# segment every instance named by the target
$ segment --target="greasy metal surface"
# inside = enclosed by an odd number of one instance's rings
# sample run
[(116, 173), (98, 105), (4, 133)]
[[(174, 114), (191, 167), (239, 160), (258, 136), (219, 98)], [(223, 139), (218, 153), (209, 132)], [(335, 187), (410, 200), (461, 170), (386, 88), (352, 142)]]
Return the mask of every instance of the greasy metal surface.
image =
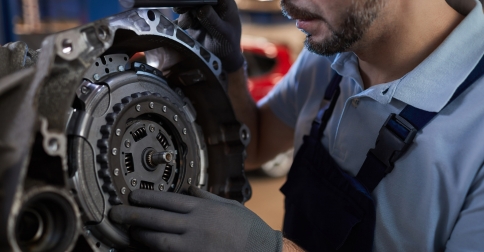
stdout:
[[(220, 60), (204, 49), (175, 25), (154, 9), (129, 11), (70, 30), (49, 36), (45, 39), (38, 59), (35, 51), (28, 50), (20, 45), (10, 51), (0, 50), (0, 64), (4, 65), (16, 61), (0, 77), (0, 161), (0, 251), (18, 251), (20, 248), (16, 240), (16, 218), (29, 196), (23, 192), (42, 188), (46, 186), (60, 192), (59, 201), (72, 203), (72, 212), (79, 208), (80, 214), (68, 215), (76, 229), (74, 238), (61, 234), (71, 245), (66, 250), (106, 250), (125, 247), (127, 240), (122, 228), (102, 227), (91, 231), (90, 227), (104, 220), (109, 210), (104, 194), (99, 183), (93, 183), (93, 178), (97, 178), (96, 163), (91, 162), (99, 149), (90, 142), (90, 130), (83, 126), (93, 125), (91, 121), (101, 117), (114, 106), (110, 94), (115, 83), (97, 84), (107, 81), (100, 76), (98, 81), (88, 76), (83, 80), (88, 70), (102, 55), (123, 54), (130, 56), (137, 52), (155, 49), (163, 55), (157, 66), (169, 85), (175, 90), (179, 90), (180, 99), (186, 103), (181, 107), (190, 122), (192, 117), (199, 126), (194, 126), (193, 132), (197, 131), (200, 138), (194, 140), (201, 150), (199, 160), (201, 175), (198, 179), (198, 184), (206, 183), (206, 188), (216, 194), (243, 202), (250, 198), (250, 189), (243, 171), (243, 163), (247, 141), (242, 135), (248, 135), (236, 119), (224, 89), (224, 77), (222, 73)], [(96, 106), (95, 112), (91, 114), (75, 110), (74, 96), (83, 94), (83, 86), (85, 91), (97, 93), (89, 97)], [(140, 84), (137, 92), (148, 91), (156, 93), (151, 84)], [(72, 120), (79, 122), (70, 132), (74, 138), (69, 141), (67, 132), (68, 124)], [(70, 155), (84, 155), (84, 160), (69, 162)], [(71, 178), (78, 176), (79, 185), (74, 185)], [(135, 74), (139, 80), (152, 77)], [(88, 198), (79, 206), (79, 197)], [(119, 72), (123, 72), (121, 68), (116, 68)], [(110, 233), (108, 240), (105, 234)]]

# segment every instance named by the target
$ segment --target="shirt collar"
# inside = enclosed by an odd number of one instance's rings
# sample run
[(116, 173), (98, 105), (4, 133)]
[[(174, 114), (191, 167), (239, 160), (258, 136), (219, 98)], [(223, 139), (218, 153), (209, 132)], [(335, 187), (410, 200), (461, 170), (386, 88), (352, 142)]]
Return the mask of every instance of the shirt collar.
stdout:
[[(417, 108), (432, 112), (438, 112), (445, 106), (461, 83), (465, 80), (484, 54), (484, 40), (481, 38), (484, 31), (484, 15), (481, 3), (476, 0), (476, 5), (472, 10), (442, 43), (442, 44), (414, 69), (410, 72), (400, 79), (391, 82), (378, 85), (364, 91), (368, 95), (383, 103), (389, 103), (392, 97)], [(351, 78), (362, 86), (362, 82), (358, 68), (357, 57), (351, 52), (345, 52), (335, 56), (332, 66), (333, 69), (343, 76)], [(384, 96), (375, 95), (373, 91), (385, 92)]]

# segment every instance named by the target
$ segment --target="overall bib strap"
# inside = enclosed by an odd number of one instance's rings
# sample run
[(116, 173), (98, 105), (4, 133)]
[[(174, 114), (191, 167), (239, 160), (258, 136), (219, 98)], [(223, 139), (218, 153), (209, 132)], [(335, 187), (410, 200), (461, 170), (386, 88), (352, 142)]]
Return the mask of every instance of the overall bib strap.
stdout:
[(351, 251), (368, 252), (372, 250), (375, 221), (375, 209), (373, 200), (364, 187), (353, 177), (345, 173), (339, 166), (322, 144), (321, 139), (325, 128), (334, 109), (339, 93), (339, 83), (343, 77), (335, 74), (332, 78), (325, 95), (326, 100), (332, 99), (327, 105), (321, 109), (312, 125), (311, 133), (303, 137), (303, 143), (297, 152), (285, 183), (280, 190), (285, 196), (285, 211), (283, 232), (285, 236), (307, 251), (337, 251), (342, 252)]
[[(392, 113), (388, 118), (380, 130), (379, 135), (376, 141), (375, 148), (369, 150), (365, 161), (356, 177), (367, 189), (368, 191), (372, 192), (384, 177), (393, 170), (394, 164), (408, 149), (413, 142), (416, 133), (427, 125), (437, 114), (437, 112), (428, 112), (408, 105), (397, 115)], [(484, 75), (484, 55), (473, 70), (455, 92), (444, 108), (453, 101), (478, 79)]]
[(341, 82), (342, 76), (336, 73), (335, 72), (328, 86), (325, 91), (324, 100), (322, 101), (330, 101), (330, 104), (325, 108), (320, 109), (317, 115), (312, 124), (310, 132), (310, 137), (321, 138), (324, 130), (326, 127), (327, 123), (333, 112), (336, 104), (337, 98), (339, 97), (340, 91), (339, 83)]

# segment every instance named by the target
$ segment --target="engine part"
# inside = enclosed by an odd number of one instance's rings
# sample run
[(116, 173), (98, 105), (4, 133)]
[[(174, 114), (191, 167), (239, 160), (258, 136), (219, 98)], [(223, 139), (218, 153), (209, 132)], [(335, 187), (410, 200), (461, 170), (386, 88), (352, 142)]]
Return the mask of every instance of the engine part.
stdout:
[(191, 6), (211, 4), (213, 4), (211, 5), (217, 4), (218, 0), (119, 0), (120, 4), (125, 8), (130, 9), (128, 8), (139, 7), (170, 7)]
[[(243, 202), (250, 198), (251, 191), (243, 170), (245, 148), (249, 140), (248, 128), (237, 121), (225, 91), (225, 77), (218, 59), (155, 9), (140, 9), (129, 11), (73, 29), (46, 37), (36, 64), (0, 78), (0, 118), (9, 122), (0, 124), (0, 229), (0, 251), (134, 251), (143, 249), (129, 239), (126, 227), (112, 223), (107, 217), (110, 207), (119, 204), (129, 204), (128, 197), (130, 191), (138, 189), (185, 193), (189, 185), (195, 185), (218, 195)], [(147, 62), (131, 62), (130, 57), (139, 52), (145, 52)], [(31, 50), (22, 57), (28, 57), (33, 54)]]

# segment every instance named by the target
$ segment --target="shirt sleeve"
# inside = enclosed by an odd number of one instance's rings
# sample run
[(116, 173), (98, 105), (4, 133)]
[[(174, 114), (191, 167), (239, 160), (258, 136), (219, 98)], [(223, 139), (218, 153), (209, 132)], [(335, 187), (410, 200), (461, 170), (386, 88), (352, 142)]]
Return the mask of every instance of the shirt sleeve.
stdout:
[(464, 204), (449, 240), (447, 242), (446, 247), (446, 251), (450, 252), (459, 251), (459, 252), (466, 251), (473, 251), (477, 252), (484, 251), (484, 167), (481, 167), (466, 197)]
[(275, 115), (283, 122), (292, 128), (295, 128), (299, 114), (311, 91), (313, 85), (321, 84), (314, 80), (322, 79), (317, 77), (322, 74), (327, 75), (331, 75), (331, 66), (332, 58), (323, 57), (312, 53), (304, 49), (303, 49), (298, 58), (292, 66), (288, 73), (281, 80), (271, 91), (268, 95), (259, 101), (258, 105), (268, 104)]

